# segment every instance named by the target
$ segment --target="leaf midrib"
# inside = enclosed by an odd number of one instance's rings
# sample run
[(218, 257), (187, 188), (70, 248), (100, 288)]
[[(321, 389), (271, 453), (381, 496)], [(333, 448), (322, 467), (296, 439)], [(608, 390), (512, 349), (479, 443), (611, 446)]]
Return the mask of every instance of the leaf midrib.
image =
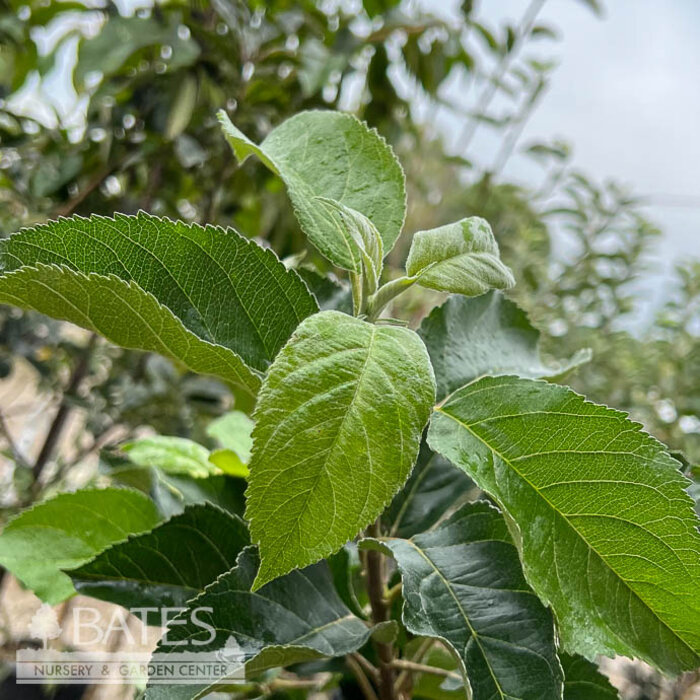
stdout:
[[(479, 635), (472, 625), (469, 618), (450, 583), (422, 548), (419, 547), (414, 541), (410, 540), (402, 540), (414, 548), (425, 560), (435, 572), (452, 597), (468, 627), (471, 635), (480, 650), (485, 661), (490, 674), (502, 699), (507, 700), (508, 697), (504, 692), (489, 662), (488, 657), (481, 643)], [(464, 663), (460, 658), (460, 664), (464, 670)]]
[[(324, 459), (321, 467), (318, 472), (314, 485), (311, 489), (308, 489), (303, 505), (300, 506), (298, 513), (304, 513), (308, 508), (308, 502), (323, 474), (327, 472), (327, 465), (330, 459), (330, 455), (334, 452), (340, 435), (343, 431), (346, 422), (350, 413), (350, 409), (354, 404), (356, 400), (366, 372), (370, 360), (372, 348), (376, 337), (377, 328), (371, 324), (367, 324), (371, 331), (371, 335), (366, 350), (366, 357), (361, 370), (357, 378), (357, 383), (352, 397), (348, 404), (348, 408), (341, 420), (337, 431), (332, 443), (326, 452), (327, 456)], [(283, 548), (286, 547), (294, 530), (290, 530), (285, 537)], [(302, 516), (298, 515), (295, 520), (295, 530), (298, 530), (299, 524)], [(333, 515), (333, 521), (331, 526), (327, 529), (332, 530), (336, 520), (336, 512), (334, 508)], [(371, 468), (368, 473), (371, 479)], [(366, 506), (366, 501), (362, 511)], [(371, 490), (372, 489), (368, 489), (368, 494)]]
[[(583, 535), (552, 502), (543, 495), (540, 489), (535, 485), (513, 466), (512, 462), (474, 431), (469, 424), (465, 423), (453, 415), (444, 410), (444, 406), (435, 407), (435, 411), (441, 413), (457, 423), (512, 469), (552, 510), (557, 516), (561, 518), (586, 546), (590, 552), (594, 553), (604, 565), (610, 571), (621, 581), (634, 597), (638, 599), (659, 623), (671, 632), (675, 639), (679, 641), (690, 651), (693, 656), (697, 657), (697, 653), (687, 641), (652, 609), (644, 598), (632, 588), (628, 581), (621, 576)], [(502, 503), (503, 509), (508, 510)], [(557, 555), (553, 554), (555, 560)]]

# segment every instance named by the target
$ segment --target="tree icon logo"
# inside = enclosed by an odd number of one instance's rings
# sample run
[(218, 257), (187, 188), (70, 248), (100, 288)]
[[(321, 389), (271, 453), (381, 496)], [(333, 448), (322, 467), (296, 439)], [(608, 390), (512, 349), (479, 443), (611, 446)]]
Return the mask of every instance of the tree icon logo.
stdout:
[(33, 616), (29, 626), (29, 634), (34, 639), (41, 640), (44, 650), (48, 649), (48, 641), (57, 638), (61, 635), (62, 630), (55, 611), (48, 603), (43, 603)]

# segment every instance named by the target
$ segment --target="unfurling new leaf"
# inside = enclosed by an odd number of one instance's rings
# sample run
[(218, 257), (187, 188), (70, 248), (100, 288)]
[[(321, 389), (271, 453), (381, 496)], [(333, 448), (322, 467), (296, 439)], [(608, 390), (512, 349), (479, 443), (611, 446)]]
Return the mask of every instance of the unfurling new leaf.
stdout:
[(260, 544), (262, 561), (256, 587), (293, 569), (307, 565), (334, 552), (376, 518), (406, 480), (415, 461), (421, 434), (434, 400), (434, 380), (427, 353), (418, 335), (408, 329), (374, 325), (330, 310), (314, 315), (301, 324), (271, 367), (260, 394), (255, 414), (254, 445), (250, 468), (247, 512), (253, 541)]
[(354, 269), (355, 259), (347, 244), (346, 239), (326, 209), (315, 200), (319, 197), (330, 198), (366, 216), (374, 225), (382, 238), (384, 255), (390, 251), (401, 231), (405, 215), (405, 181), (402, 168), (392, 150), (378, 133), (348, 114), (328, 111), (303, 112), (289, 119), (273, 130), (258, 147), (232, 124), (227, 115), (222, 110), (218, 115), (225, 135), (238, 159), (242, 161), (254, 153), (284, 181), (301, 227), (312, 243), (336, 266), (349, 270)]
[(406, 271), (409, 276), (417, 278), (417, 284), (427, 288), (471, 296), (477, 296), (491, 289), (508, 289), (515, 283), (510, 269), (500, 260), (498, 245), (488, 223), (481, 218), (472, 217), (434, 229), (418, 232), (414, 235), (406, 265)]

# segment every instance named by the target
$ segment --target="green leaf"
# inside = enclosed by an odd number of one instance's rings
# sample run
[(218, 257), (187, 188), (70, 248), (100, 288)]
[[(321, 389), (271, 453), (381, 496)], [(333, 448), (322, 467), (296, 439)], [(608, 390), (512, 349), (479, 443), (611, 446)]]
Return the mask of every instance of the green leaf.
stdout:
[(421, 445), (416, 465), (404, 488), (397, 495), (383, 516), (385, 526), (391, 535), (403, 538), (408, 538), (432, 527), (449, 512), (450, 508), (458, 504), (474, 486), (472, 481), (460, 470), (430, 449), (424, 439)]
[(274, 129), (260, 145), (256, 145), (232, 124), (225, 112), (219, 111), (218, 116), (225, 135), (237, 158), (242, 162), (250, 155), (255, 155), (284, 181), (301, 227), (314, 245), (334, 264), (344, 269), (354, 270), (355, 260), (335, 222), (326, 209), (314, 200), (318, 197), (330, 198), (366, 216), (378, 230), (383, 242), (384, 255), (390, 251), (401, 231), (406, 211), (405, 179), (402, 168), (390, 147), (378, 133), (349, 114), (332, 111), (310, 111), (297, 114)]
[(323, 276), (315, 270), (308, 267), (303, 266), (297, 269), (297, 273), (301, 276), (310, 292), (314, 295), (321, 310), (336, 310), (348, 314), (352, 314), (353, 308), (352, 291), (349, 284), (339, 281), (334, 275)]
[(209, 451), (197, 443), (185, 438), (166, 436), (154, 436), (141, 439), (122, 445), (121, 450), (126, 453), (130, 461), (141, 467), (156, 467), (167, 473), (184, 474), (196, 478), (204, 478), (221, 472), (209, 461)]
[(0, 276), (0, 302), (38, 311), (54, 318), (69, 321), (98, 333), (114, 344), (128, 348), (156, 352), (180, 363), (194, 372), (211, 375), (241, 387), (252, 394), (256, 393), (261, 383), (260, 377), (243, 363), (239, 356), (227, 348), (207, 342), (185, 328), (182, 322), (152, 296), (132, 282), (126, 282), (113, 276), (89, 275), (53, 265), (38, 264), (33, 267), (22, 267), (15, 271)]
[(444, 640), (457, 652), (465, 684), (470, 684), (472, 700), (556, 700), (561, 698), (563, 677), (556, 652), (554, 622), (551, 612), (543, 606), (528, 586), (521, 569), (517, 551), (511, 540), (505, 521), (497, 510), (484, 501), (465, 505), (436, 530), (417, 535), (409, 540), (388, 537), (362, 541), (362, 546), (377, 546), (390, 552), (396, 560), (403, 579), (403, 622), (413, 634), (436, 637)]
[(326, 559), (327, 564), (330, 570), (336, 592), (347, 607), (356, 615), (364, 619), (366, 616), (358, 599), (355, 584), (356, 580), (360, 585), (359, 591), (364, 591), (361, 570), (362, 569), (356, 544), (352, 542), (347, 544), (337, 552)]
[(376, 17), (378, 15), (388, 12), (399, 4), (401, 0), (363, 0), (363, 6), (366, 13), (372, 18)]
[(141, 493), (130, 489), (86, 489), (73, 493), (60, 494), (21, 513), (9, 522), (0, 536), (0, 563), (45, 601), (55, 605), (75, 593), (70, 578), (60, 570), (79, 566), (113, 543), (124, 539), (130, 534), (149, 530), (157, 524), (159, 518), (154, 503)]
[(168, 61), (173, 68), (191, 64), (197, 57), (200, 51), (199, 47), (193, 39), (181, 39), (177, 31), (181, 21), (174, 15), (169, 15), (167, 24), (160, 18), (153, 17), (143, 18), (135, 16), (125, 17), (118, 14), (109, 14), (107, 19), (96, 36), (81, 41), (78, 53), (78, 60), (75, 70), (74, 79), (77, 89), (82, 90), (86, 76), (90, 73), (97, 72), (103, 76), (108, 77), (120, 71), (129, 60), (138, 52), (149, 46), (170, 45), (173, 49), (173, 61)]
[(182, 512), (185, 506), (195, 504), (207, 502), (214, 504), (231, 513), (238, 515), (243, 515), (245, 508), (245, 482), (237, 478), (232, 478), (225, 474), (211, 476), (205, 479), (194, 479), (183, 475), (163, 474), (159, 469), (150, 470), (153, 478), (152, 489), (154, 499), (162, 513), (166, 515), (174, 515)]
[(338, 312), (326, 311), (304, 320), (272, 365), (260, 393), (255, 413), (254, 443), (247, 508), (253, 541), (260, 544), (262, 563), (256, 587), (297, 567), (303, 567), (334, 552), (377, 517), (409, 475), (417, 454), (421, 434), (434, 400), (434, 380), (426, 350), (416, 333), (403, 327), (376, 326)]
[(206, 431), (208, 435), (216, 440), (221, 447), (235, 452), (243, 464), (248, 464), (251, 458), (252, 444), (252, 431), (255, 423), (243, 411), (233, 410), (219, 417), (208, 425)]
[(365, 216), (359, 212), (336, 201), (325, 197), (317, 197), (318, 206), (324, 207), (338, 229), (338, 236), (344, 239), (354, 264), (352, 271), (357, 274), (364, 273), (366, 277), (370, 293), (376, 290), (383, 264), (383, 245), (382, 240), (374, 224)]
[(247, 465), (250, 461), (252, 446), (252, 431), (254, 423), (246, 414), (240, 411), (231, 411), (209, 424), (207, 428), (207, 434), (217, 440), (224, 448), (215, 450), (209, 455), (209, 461), (225, 473), (240, 478), (248, 478), (249, 472)]
[(406, 265), (407, 275), (417, 278), (417, 284), (427, 288), (471, 296), (477, 296), (491, 289), (504, 289), (512, 287), (515, 283), (510, 269), (500, 260), (498, 246), (488, 223), (482, 218), (470, 217), (448, 225), (414, 234)]
[(217, 470), (233, 477), (247, 479), (249, 475), (249, 470), (247, 466), (234, 451), (227, 449), (219, 449), (212, 452), (209, 457), (210, 463), (215, 466)]
[(600, 672), (595, 664), (577, 655), (560, 654), (560, 660), (564, 671), (565, 679), (563, 700), (619, 700), (619, 694), (606, 677)]
[[(258, 567), (258, 557), (255, 548), (247, 548), (240, 556), (236, 567), (205, 589), (204, 593), (190, 602), (190, 609), (199, 608), (198, 619), (215, 627), (216, 636), (210, 643), (200, 644), (210, 638), (209, 630), (193, 625), (188, 610), (179, 615), (174, 621), (168, 631), (169, 644), (161, 643), (156, 650), (157, 655), (191, 651), (215, 653), (236, 640), (249, 678), (268, 668), (287, 665), (324, 656), (342, 656), (358, 649), (367, 642), (373, 630), (351, 613), (335, 593), (327, 565), (322, 563), (288, 574), (253, 593), (252, 588)], [(147, 692), (147, 700), (188, 700), (202, 693), (207, 686), (201, 685), (151, 685)]]
[(483, 375), (512, 374), (533, 378), (551, 378), (559, 377), (589, 360), (591, 355), (590, 350), (580, 350), (569, 360), (553, 363), (543, 361), (540, 354), (540, 333), (531, 324), (525, 312), (499, 292), (493, 291), (475, 298), (452, 296), (442, 305), (435, 308), (423, 321), (418, 331), (426, 344), (436, 376), (437, 394), (439, 400), (458, 388)]
[[(261, 247), (231, 229), (176, 222), (139, 212), (136, 216), (116, 215), (112, 218), (98, 216), (63, 219), (20, 231), (0, 243), (0, 268), (7, 273), (22, 266), (59, 265), (87, 275), (114, 276), (136, 285), (172, 312), (189, 331), (208, 343), (228, 348), (254, 369), (264, 371), (300, 321), (317, 310), (315, 301), (294, 271), (287, 270), (272, 251)], [(97, 319), (106, 313), (98, 309), (90, 313)], [(157, 318), (149, 321), (157, 329), (161, 323)]]
[(187, 601), (200, 593), (219, 576), (235, 566), (238, 555), (250, 542), (247, 528), (242, 520), (210, 504), (206, 503), (187, 507), (184, 512), (159, 525), (150, 532), (129, 537), (126, 541), (110, 547), (82, 566), (68, 572), (78, 592), (128, 608), (156, 607), (155, 616), (149, 619), (150, 624), (161, 625), (160, 612), (163, 607), (183, 607)]
[(683, 490), (689, 485), (663, 447), (620, 412), (587, 402), (571, 390), (539, 381), (510, 377), (484, 378), (457, 391), (435, 410), (428, 436), (430, 446), (467, 471), (481, 488), (495, 498), (512, 522), (528, 581), (543, 600), (555, 609), (565, 650), (593, 658), (597, 653), (636, 656), (671, 674), (700, 665), (700, 533), (689, 495)]

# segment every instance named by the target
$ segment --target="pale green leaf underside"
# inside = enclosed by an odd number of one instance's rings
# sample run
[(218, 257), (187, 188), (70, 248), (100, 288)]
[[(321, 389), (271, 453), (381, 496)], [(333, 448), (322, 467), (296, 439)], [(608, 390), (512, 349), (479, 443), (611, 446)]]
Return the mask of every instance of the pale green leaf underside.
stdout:
[(365, 216), (359, 212), (346, 206), (339, 202), (325, 197), (317, 197), (316, 201), (320, 207), (324, 208), (331, 219), (339, 237), (345, 240), (349, 255), (353, 265), (351, 271), (358, 274), (363, 272), (367, 277), (372, 291), (376, 288), (382, 269), (384, 256), (382, 239), (373, 223)]
[(484, 378), (457, 391), (435, 410), (428, 435), (430, 446), (467, 471), (482, 489), (493, 496), (516, 525), (526, 578), (544, 601), (551, 604), (558, 618), (565, 649), (591, 657), (598, 653), (637, 656), (672, 674), (700, 665), (700, 537), (691, 501), (684, 489), (688, 483), (664, 448), (622, 413), (590, 403), (568, 389), (539, 381), (509, 377)]
[(253, 153), (284, 181), (301, 228), (317, 248), (337, 266), (352, 270), (356, 261), (328, 211), (316, 201), (316, 197), (330, 198), (363, 214), (375, 225), (381, 236), (385, 255), (391, 250), (402, 228), (406, 209), (405, 179), (402, 168), (391, 149), (381, 136), (351, 115), (332, 111), (310, 111), (297, 114), (273, 130), (258, 147), (233, 125), (225, 113), (221, 110), (218, 115), (225, 135), (237, 158), (242, 161)]
[(438, 228), (415, 233), (413, 238), (406, 265), (407, 274), (411, 277), (416, 277), (419, 285), (427, 288), (471, 296), (477, 296), (491, 289), (505, 289), (514, 286), (514, 279), (510, 270), (500, 259), (498, 246), (488, 223), (479, 217), (470, 217)]
[(209, 460), (210, 453), (205, 447), (191, 440), (185, 438), (157, 435), (144, 438), (122, 445), (121, 450), (126, 453), (130, 461), (140, 467), (155, 467), (167, 473), (176, 474), (183, 474), (196, 478), (205, 478), (221, 472)]
[[(273, 251), (261, 247), (230, 229), (171, 221), (140, 212), (134, 216), (116, 214), (114, 218), (98, 216), (61, 219), (21, 231), (0, 242), (0, 269), (5, 273), (24, 266), (35, 267), (39, 264), (58, 265), (89, 275), (114, 276), (137, 285), (169, 310), (189, 331), (210, 344), (227, 348), (256, 370), (264, 371), (300, 321), (317, 310), (317, 304), (296, 273), (285, 268)], [(90, 315), (97, 317), (98, 309)]]
[(240, 386), (250, 393), (256, 394), (261, 382), (259, 375), (244, 364), (240, 357), (228, 348), (207, 342), (188, 330), (172, 312), (134, 283), (126, 282), (116, 277), (93, 274), (86, 275), (64, 267), (38, 264), (34, 267), (23, 267), (13, 272), (0, 276), (0, 302), (38, 311), (54, 318), (68, 321), (98, 333), (114, 344), (127, 348), (155, 352), (178, 362), (194, 372), (215, 376), (226, 382)]
[[(335, 592), (327, 565), (322, 563), (291, 573), (253, 593), (251, 589), (259, 565), (255, 548), (246, 548), (239, 557), (236, 567), (221, 577), (190, 603), (190, 608), (200, 608), (198, 618), (216, 628), (216, 638), (208, 644), (196, 646), (194, 642), (209, 639), (208, 631), (193, 625), (188, 611), (175, 618), (188, 622), (172, 626), (167, 636), (171, 642), (186, 642), (182, 645), (160, 644), (156, 650), (157, 655), (190, 651), (214, 653), (223, 648), (232, 636), (239, 646), (247, 677), (251, 677), (267, 668), (286, 665), (324, 656), (340, 656), (353, 652), (367, 642), (373, 630), (350, 612)], [(152, 685), (147, 693), (148, 700), (189, 700), (206, 689), (201, 685)]]
[(465, 680), (470, 685), (472, 700), (559, 700), (562, 695), (562, 671), (557, 658), (553, 617), (533, 593), (525, 581), (516, 550), (501, 514), (487, 502), (466, 504), (437, 529), (417, 535), (409, 540), (390, 538), (363, 541), (365, 547), (375, 541), (394, 556), (402, 576), (404, 601), (403, 620), (408, 629), (416, 635), (440, 637), (456, 651)]
[(477, 297), (451, 296), (444, 304), (434, 309), (423, 321), (418, 331), (426, 344), (436, 376), (438, 400), (480, 376), (511, 374), (532, 378), (554, 378), (562, 375), (590, 359), (590, 350), (581, 350), (568, 360), (547, 363), (540, 357), (540, 333), (530, 322), (525, 312), (499, 292), (492, 291)]
[(207, 434), (218, 442), (222, 448), (235, 452), (244, 464), (249, 464), (252, 448), (252, 431), (255, 424), (243, 411), (233, 410), (210, 422), (206, 429)]
[(326, 311), (304, 320), (272, 365), (259, 396), (255, 416), (254, 442), (247, 509), (253, 541), (260, 544), (262, 563), (256, 587), (295, 568), (310, 564), (334, 552), (376, 518), (406, 480), (415, 461), (421, 434), (434, 400), (434, 380), (426, 351), (417, 334), (408, 329), (370, 324), (338, 312)]
[(200, 593), (219, 576), (234, 567), (239, 553), (250, 543), (247, 528), (241, 519), (224, 511), (209, 503), (188, 506), (184, 512), (159, 525), (151, 531), (129, 537), (126, 541), (113, 545), (79, 568), (68, 572), (78, 592), (131, 609), (152, 607), (156, 609), (151, 624), (161, 625), (160, 612), (162, 608), (184, 606), (187, 601)]
[(130, 534), (149, 530), (158, 523), (158, 514), (153, 502), (141, 493), (133, 490), (112, 488), (103, 490), (87, 489), (72, 493), (60, 494), (21, 513), (6, 525), (0, 538), (0, 563), (49, 604), (56, 604), (73, 595), (75, 591), (70, 579), (62, 570), (79, 566), (113, 543), (124, 539)]

